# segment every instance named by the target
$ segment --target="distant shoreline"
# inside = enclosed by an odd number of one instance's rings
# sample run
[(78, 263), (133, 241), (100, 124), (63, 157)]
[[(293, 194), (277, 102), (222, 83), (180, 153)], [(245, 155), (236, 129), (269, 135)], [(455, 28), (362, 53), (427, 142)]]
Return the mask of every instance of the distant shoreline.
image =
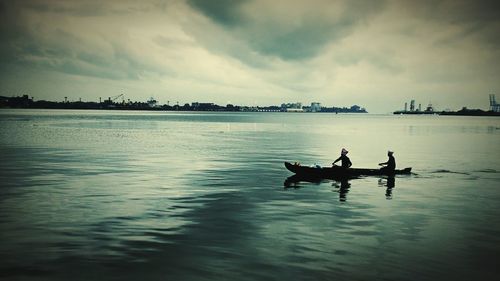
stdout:
[(491, 111), (486, 111), (479, 109), (470, 109), (464, 108), (458, 111), (396, 111), (392, 113), (395, 115), (434, 115), (455, 116), (500, 116), (500, 112)]
[(355, 105), (348, 107), (328, 107), (310, 106), (301, 106), (300, 103), (289, 105), (289, 104), (278, 106), (241, 106), (229, 104), (222, 106), (212, 103), (204, 103), (194, 102), (190, 104), (186, 103), (182, 105), (177, 104), (173, 105), (166, 104), (160, 105), (153, 98), (146, 102), (133, 102), (129, 101), (115, 102), (110, 98), (101, 102), (68, 101), (60, 102), (48, 101), (42, 100), (36, 101), (24, 94), (22, 97), (8, 97), (0, 96), (0, 108), (45, 109), (61, 109), (84, 110), (132, 110), (155, 111), (200, 111), (223, 112), (286, 112), (309, 113), (368, 113), (365, 109)]
[[(359, 112), (309, 112), (301, 111), (303, 112), (285, 111), (238, 111), (216, 110), (185, 110), (181, 109), (177, 110), (165, 110), (161, 108), (148, 108), (150, 109), (138, 108), (133, 109), (131, 108), (51, 108), (29, 107), (0, 107), (0, 112), (3, 110), (28, 110), (32, 109), (47, 110), (74, 110), (89, 111), (93, 110), (100, 111), (121, 111), (166, 112), (177, 112), (222, 113), (281, 113), (292, 114), (302, 113), (308, 115), (312, 113), (321, 114), (327, 114), (327, 113), (336, 115), (339, 114), (351, 114), (358, 115)], [(499, 113), (487, 111), (482, 111), (482, 113), (471, 113), (451, 112), (415, 113), (403, 113), (399, 112), (387, 113), (374, 113), (362, 112), (368, 115), (381, 115), (385, 116), (394, 115), (423, 115), (446, 116), (456, 116), (479, 117), (500, 117)]]

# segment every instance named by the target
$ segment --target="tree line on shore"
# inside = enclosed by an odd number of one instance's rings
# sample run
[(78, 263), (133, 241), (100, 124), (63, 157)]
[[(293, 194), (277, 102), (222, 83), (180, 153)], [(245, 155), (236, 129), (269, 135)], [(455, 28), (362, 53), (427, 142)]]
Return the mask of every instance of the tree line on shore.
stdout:
[[(252, 107), (235, 105), (229, 104), (225, 106), (221, 106), (213, 103), (202, 103), (194, 102), (190, 104), (186, 103), (183, 105), (176, 104), (172, 105), (167, 104), (159, 105), (156, 100), (151, 99), (146, 102), (128, 101), (115, 102), (110, 99), (105, 100), (101, 102), (77, 101), (64, 101), (60, 102), (41, 100), (35, 101), (27, 95), (12, 97), (0, 96), (0, 108), (23, 108), (46, 109), (105, 109), (128, 110), (132, 110), (187, 111), (232, 111), (230, 112), (245, 111), (280, 112), (287, 111), (287, 108), (282, 106), (256, 106)], [(366, 110), (356, 105), (349, 107), (322, 107), (319, 112), (348, 113), (366, 113)], [(308, 111), (308, 107), (303, 107), (304, 111)]]

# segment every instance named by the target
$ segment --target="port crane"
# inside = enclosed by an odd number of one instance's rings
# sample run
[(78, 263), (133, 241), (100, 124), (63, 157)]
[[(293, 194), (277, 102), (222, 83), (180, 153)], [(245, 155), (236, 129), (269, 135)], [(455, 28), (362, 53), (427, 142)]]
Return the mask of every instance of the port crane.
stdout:
[[(123, 93), (115, 96), (108, 97), (108, 99), (104, 101), (103, 105), (108, 108), (113, 108), (117, 106), (113, 102), (121, 97), (122, 97), (122, 104), (124, 104), (124, 102), (123, 98), (124, 94)], [(101, 103), (101, 99), (100, 97), (100, 101)]]
[(490, 106), (490, 110), (494, 112), (500, 112), (500, 104), (497, 103), (495, 97), (494, 93), (489, 95)]
[(116, 95), (117, 96), (108, 97), (108, 101), (109, 103), (113, 102), (119, 98), (124, 96), (123, 92), (122, 94)]

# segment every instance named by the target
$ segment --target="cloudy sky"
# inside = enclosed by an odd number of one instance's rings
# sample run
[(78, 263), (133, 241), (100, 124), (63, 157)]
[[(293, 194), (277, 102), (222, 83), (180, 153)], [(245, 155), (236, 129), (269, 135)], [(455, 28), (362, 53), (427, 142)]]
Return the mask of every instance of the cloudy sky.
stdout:
[(424, 106), (431, 101), (437, 109), (488, 108), (488, 94), (496, 93), (500, 100), (500, 5), (498, 1), (383, 0), (351, 1), (316, 0), (209, 0), (106, 1), (96, 0), (74, 1), (49, 0), (31, 1), (0, 1), (0, 95), (9, 96), (26, 93), (38, 100), (63, 100), (66, 95), (69, 100), (96, 100), (123, 93), (128, 99), (141, 101), (154, 96), (160, 103), (213, 102), (223, 105), (230, 103), (242, 105), (271, 105), (297, 101), (306, 104), (315, 101), (327, 106), (349, 106), (357, 103), (374, 113), (383, 113), (402, 108), (404, 102), (413, 98)]

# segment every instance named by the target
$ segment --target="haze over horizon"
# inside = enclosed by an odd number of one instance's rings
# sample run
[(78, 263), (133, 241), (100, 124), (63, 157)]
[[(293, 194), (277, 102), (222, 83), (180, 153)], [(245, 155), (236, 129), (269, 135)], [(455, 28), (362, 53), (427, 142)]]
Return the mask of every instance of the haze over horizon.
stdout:
[(430, 102), (439, 110), (456, 109), (463, 107), (488, 109), (488, 94), (496, 94), (500, 100), (500, 35), (500, 4), (496, 1), (398, 1), (394, 0), (348, 1), (311, 0), (307, 1), (223, 0), (213, 1), (193, 0), (143, 1), (72, 1), (50, 0), (0, 1), (0, 96), (28, 94), (36, 99), (57, 100), (98, 100), (123, 93), (127, 99), (144, 101), (153, 96), (161, 103), (212, 102), (222, 105), (229, 103), (241, 105), (276, 105), (289, 102), (320, 102), (326, 106), (341, 106), (360, 105), (373, 114), (402, 109), (404, 102), (414, 99), (424, 107)]

